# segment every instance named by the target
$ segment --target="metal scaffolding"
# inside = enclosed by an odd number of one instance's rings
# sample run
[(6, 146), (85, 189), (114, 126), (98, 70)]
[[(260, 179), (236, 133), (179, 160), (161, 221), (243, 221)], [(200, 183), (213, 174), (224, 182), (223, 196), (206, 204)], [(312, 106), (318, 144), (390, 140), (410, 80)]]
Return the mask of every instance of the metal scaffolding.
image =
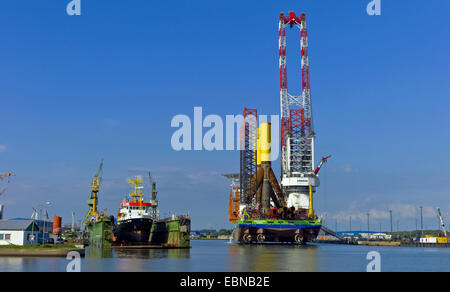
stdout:
[[(303, 12), (298, 18), (293, 11), (287, 16), (280, 12), (279, 19), (279, 59), (280, 81), (281, 126), (281, 134), (282, 176), (298, 176), (313, 175), (314, 153), (314, 133), (312, 125), (312, 113), (309, 74), (308, 43), (305, 15)], [(289, 95), (287, 87), (286, 52), (286, 25), (300, 27), (301, 57), (302, 87), (302, 94), (298, 96)]]
[(257, 163), (256, 159), (257, 155), (257, 149), (256, 145), (257, 141), (257, 110), (244, 108), (243, 116), (244, 118), (243, 124), (241, 128), (240, 168), (240, 190), (241, 198), (240, 196), (241, 203), (248, 204), (252, 204), (252, 201), (257, 188), (255, 179), (257, 171)]

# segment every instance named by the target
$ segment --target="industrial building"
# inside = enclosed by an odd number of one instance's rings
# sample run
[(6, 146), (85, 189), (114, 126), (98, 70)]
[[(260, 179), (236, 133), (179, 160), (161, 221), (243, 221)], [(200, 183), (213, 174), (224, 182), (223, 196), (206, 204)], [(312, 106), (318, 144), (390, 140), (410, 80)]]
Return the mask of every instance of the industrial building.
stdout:
[(39, 233), (39, 229), (37, 225), (34, 220), (0, 220), (0, 245), (21, 245), (19, 246), (30, 244), (34, 241), (35, 242), (38, 237)]

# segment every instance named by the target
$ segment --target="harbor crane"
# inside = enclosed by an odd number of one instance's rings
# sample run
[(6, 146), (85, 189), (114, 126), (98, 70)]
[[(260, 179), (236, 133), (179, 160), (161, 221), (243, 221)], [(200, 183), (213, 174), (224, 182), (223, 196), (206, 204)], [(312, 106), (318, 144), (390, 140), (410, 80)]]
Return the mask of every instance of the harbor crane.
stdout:
[(447, 237), (448, 236), (445, 225), (441, 212), (440, 208), (437, 208), (438, 215), (440, 222), (441, 232), (443, 233), (444, 237)]
[[(308, 41), (308, 36), (306, 24), (306, 15), (302, 12), (298, 17), (292, 10), (286, 15), (280, 12), (279, 19), (279, 61), (280, 83), (281, 125), (281, 186), (288, 203), (288, 207), (292, 206), (298, 209), (307, 209), (309, 218), (313, 219), (317, 218), (313, 208), (313, 194), (320, 183), (317, 173), (330, 156), (323, 158), (318, 167), (314, 170), (314, 151), (315, 133), (313, 125), (309, 68)], [(301, 56), (301, 67), (302, 89), (300, 95), (295, 96), (288, 93), (286, 61), (286, 25), (299, 28), (300, 32)]]
[(152, 208), (153, 212), (154, 220), (158, 219), (159, 215), (158, 205), (157, 194), (156, 186), (156, 182), (153, 181), (150, 170), (148, 174), (149, 176), (149, 181), (151, 188), (151, 201), (150, 201)]
[(98, 172), (94, 174), (94, 177), (91, 186), (91, 197), (87, 201), (88, 207), (89, 205), (89, 210), (83, 221), (83, 232), (84, 232), (88, 224), (94, 222), (99, 217), (98, 206), (98, 193), (100, 188), (101, 180), (102, 182), (103, 166), (103, 160), (102, 158), (99, 168)]
[(0, 179), (1, 179), (17, 176), (11, 173), (8, 173), (4, 174), (0, 174)]
[[(0, 174), (0, 180), (2, 180), (6, 178), (8, 178), (7, 184), (8, 183), (9, 185), (10, 181), (10, 178), (13, 177), (17, 176), (11, 173), (7, 173), (5, 174)], [(6, 192), (7, 188), (6, 186), (5, 188), (1, 189), (0, 192), (0, 196), (4, 194)]]

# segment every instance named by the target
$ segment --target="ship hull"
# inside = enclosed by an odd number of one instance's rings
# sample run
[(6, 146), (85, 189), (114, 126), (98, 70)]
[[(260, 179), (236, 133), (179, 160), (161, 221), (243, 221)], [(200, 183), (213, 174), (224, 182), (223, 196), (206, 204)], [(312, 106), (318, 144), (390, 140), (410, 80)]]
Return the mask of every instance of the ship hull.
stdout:
[(269, 243), (273, 242), (278, 243), (295, 243), (302, 244), (315, 241), (319, 233), (321, 226), (321, 221), (315, 220), (247, 220), (243, 221), (237, 221), (233, 236), (233, 240), (244, 244), (265, 243)]
[(152, 227), (153, 221), (152, 219), (144, 218), (135, 218), (126, 220), (118, 221), (114, 229), (115, 243), (121, 245), (147, 244), (148, 244), (149, 240), (150, 232)]

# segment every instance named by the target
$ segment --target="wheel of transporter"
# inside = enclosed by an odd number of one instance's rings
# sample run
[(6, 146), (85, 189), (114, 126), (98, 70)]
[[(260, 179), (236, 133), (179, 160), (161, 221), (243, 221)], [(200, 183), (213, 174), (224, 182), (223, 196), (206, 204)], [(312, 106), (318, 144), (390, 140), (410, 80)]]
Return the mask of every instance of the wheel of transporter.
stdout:
[(294, 237), (295, 242), (299, 243), (303, 243), (304, 238), (303, 237), (301, 234), (296, 234)]
[(244, 234), (243, 237), (243, 242), (246, 243), (251, 243), (252, 239), (252, 236), (249, 234)]
[(261, 243), (265, 242), (266, 238), (264, 234), (258, 234), (257, 237), (257, 242), (260, 243)]

